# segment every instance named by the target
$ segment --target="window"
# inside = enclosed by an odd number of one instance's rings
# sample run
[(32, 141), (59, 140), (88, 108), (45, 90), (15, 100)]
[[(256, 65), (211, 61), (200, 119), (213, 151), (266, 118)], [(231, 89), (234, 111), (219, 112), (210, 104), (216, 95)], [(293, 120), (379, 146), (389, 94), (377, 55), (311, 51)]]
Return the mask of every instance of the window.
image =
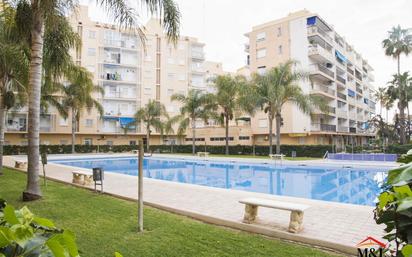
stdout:
[(282, 50), (282, 45), (279, 45), (278, 48), (278, 54), (282, 54), (283, 48)]
[(68, 144), (68, 140), (60, 140), (60, 145), (67, 145)]
[(130, 142), (129, 140), (129, 145), (136, 145), (136, 141), (135, 140), (131, 140)]
[(145, 55), (144, 60), (145, 61), (149, 62), (153, 60), (152, 59), (150, 55)]
[(266, 128), (268, 126), (268, 122), (267, 119), (259, 119), (258, 124), (259, 128)]
[(186, 78), (185, 74), (179, 74), (178, 79), (180, 81), (185, 81), (186, 79)]
[(151, 95), (151, 88), (145, 87), (144, 90), (144, 94), (147, 95)]
[(168, 64), (174, 64), (175, 62), (173, 58), (168, 58)]
[(68, 119), (60, 118), (59, 125), (62, 126), (68, 126)]
[(93, 120), (91, 119), (86, 119), (85, 122), (85, 126), (88, 127), (92, 127), (93, 125)]
[(279, 38), (282, 34), (282, 28), (280, 27), (278, 27), (277, 31), (277, 35)]
[(92, 145), (92, 138), (85, 138), (84, 141), (84, 145)]
[(239, 136), (239, 140), (250, 140), (250, 137), (248, 136)]
[(95, 39), (96, 37), (96, 31), (89, 30), (89, 39)]
[(172, 89), (167, 89), (167, 96), (172, 96), (174, 92), (174, 90)]
[(304, 145), (305, 143), (305, 137), (300, 137), (298, 138), (298, 142), (300, 145)]
[(256, 39), (257, 42), (265, 40), (266, 34), (265, 32), (261, 32), (257, 34)]
[(263, 75), (266, 71), (266, 66), (260, 66), (259, 68), (258, 66), (257, 72), (259, 75)]
[(170, 80), (174, 80), (175, 76), (175, 73), (168, 73), (168, 79)]
[(88, 53), (87, 51), (88, 55), (89, 56), (96, 56), (96, 48), (88, 48)]
[(107, 141), (106, 144), (110, 146), (114, 145), (113, 144), (113, 141)]
[(261, 48), (263, 49), (258, 49), (257, 52), (256, 56), (258, 57), (256, 58), (262, 58), (266, 56), (266, 48)]
[(180, 66), (181, 64), (182, 66), (185, 65), (185, 61), (182, 59), (181, 59), (178, 61)]

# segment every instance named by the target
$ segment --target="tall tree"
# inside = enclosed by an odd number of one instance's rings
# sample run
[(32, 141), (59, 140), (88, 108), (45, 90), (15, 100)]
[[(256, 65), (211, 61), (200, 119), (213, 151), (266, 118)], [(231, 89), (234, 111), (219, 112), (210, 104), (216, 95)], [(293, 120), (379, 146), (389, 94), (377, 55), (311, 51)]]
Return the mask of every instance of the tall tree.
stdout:
[(159, 131), (162, 136), (166, 126), (166, 122), (161, 120), (164, 118), (169, 119), (168, 114), (164, 105), (154, 100), (150, 100), (144, 107), (139, 109), (134, 116), (136, 123), (144, 123), (146, 130), (146, 151), (149, 152), (150, 150), (150, 143), (151, 127)]
[(272, 128), (274, 119), (276, 122), (276, 153), (280, 155), (280, 133), (282, 114), (282, 108), (287, 102), (296, 105), (303, 113), (310, 114), (314, 108), (318, 108), (327, 113), (327, 106), (323, 99), (317, 96), (305, 94), (298, 83), (307, 78), (307, 74), (299, 71), (294, 71), (295, 61), (290, 60), (271, 69), (262, 75), (258, 74), (253, 74), (253, 84), (256, 100), (256, 106), (258, 106), (268, 115), (269, 127), (269, 153), (272, 154), (272, 144), (273, 133)]
[(245, 92), (248, 85), (245, 77), (241, 76), (234, 76), (227, 74), (229, 75), (220, 75), (213, 79), (213, 86), (215, 89), (214, 97), (214, 101), (218, 108), (217, 111), (220, 115), (219, 120), (224, 125), (225, 129), (225, 154), (228, 155), (229, 153), (229, 122), (234, 119), (234, 117), (239, 115), (243, 112), (248, 112), (249, 114), (252, 110), (251, 105), (248, 105), (249, 101), (243, 101), (248, 98), (244, 96)]
[[(72, 129), (71, 133), (72, 141), (72, 153), (75, 153), (75, 149), (76, 133), (79, 126), (79, 123), (82, 112), (86, 109), (90, 110), (94, 107), (98, 112), (101, 118), (103, 116), (104, 112), (103, 106), (101, 105), (99, 101), (94, 98), (94, 93), (104, 94), (104, 91), (102, 87), (93, 84), (93, 75), (84, 68), (82, 67), (74, 66), (68, 77), (69, 83), (68, 85), (61, 85), (62, 99), (62, 104), (63, 110), (69, 110), (71, 114), (71, 119)], [(67, 119), (67, 113), (63, 113), (63, 117)]]
[(198, 120), (202, 120), (206, 122), (210, 117), (214, 116), (215, 106), (213, 102), (213, 95), (207, 93), (203, 93), (198, 90), (192, 89), (188, 92), (187, 96), (182, 94), (176, 94), (172, 95), (171, 100), (180, 102), (182, 105), (180, 109), (180, 114), (172, 118), (174, 122), (179, 122), (177, 134), (182, 136), (186, 131), (189, 126), (190, 126), (192, 133), (192, 153), (194, 156), (196, 149), (195, 150), (196, 144), (196, 123)]
[[(26, 8), (21, 12), (21, 16), (25, 16), (25, 28), (30, 32), (30, 54), (29, 87), (29, 127), (28, 140), (29, 144), (28, 151), (28, 180), (26, 189), (23, 193), (23, 200), (34, 200), (41, 197), (41, 192), (38, 184), (39, 164), (39, 133), (40, 105), (42, 78), (43, 58), (44, 32), (47, 27), (56, 30), (55, 21), (60, 18), (64, 18), (65, 14), (72, 12), (78, 7), (78, 1), (52, 0), (43, 1), (37, 0), (19, 0)], [(176, 41), (179, 35), (180, 13), (177, 6), (173, 0), (140, 0), (141, 12), (145, 11), (161, 17), (161, 21), (166, 33), (171, 40)], [(130, 29), (134, 29), (144, 42), (144, 35), (137, 21), (138, 15), (134, 9), (128, 5), (128, 0), (96, 0), (95, 2), (104, 7), (117, 23)]]
[(29, 59), (27, 53), (27, 49), (23, 43), (19, 42), (16, 37), (16, 29), (14, 20), (15, 18), (15, 9), (9, 5), (5, 5), (2, 1), (2, 11), (0, 15), (0, 175), (2, 174), (3, 162), (3, 157), (4, 135), (6, 127), (5, 118), (6, 120), (7, 111), (16, 105), (16, 98), (19, 97), (19, 105), (24, 104), (26, 97), (26, 86), (28, 77), (28, 65)]
[(404, 144), (406, 139), (405, 130), (405, 123), (406, 123), (404, 118), (405, 114), (405, 109), (409, 102), (410, 98), (407, 91), (412, 92), (412, 88), (411, 84), (412, 82), (412, 78), (409, 74), (409, 72), (403, 72), (405, 73), (393, 75), (393, 79), (389, 82), (389, 86), (387, 90), (391, 102), (397, 101), (399, 112), (399, 126), (400, 140), (400, 144)]
[[(410, 33), (411, 29), (402, 29), (400, 25), (392, 28), (388, 33), (388, 37), (382, 41), (383, 47), (385, 50), (385, 54), (394, 58), (397, 62), (397, 75), (399, 76), (401, 75), (400, 58), (402, 54), (408, 55), (412, 50), (412, 36)], [(400, 123), (400, 144), (404, 144), (406, 142), (405, 127), (405, 116), (404, 110), (399, 113)], [(403, 97), (400, 94), (398, 97), (399, 98)]]
[(387, 93), (385, 88), (381, 87), (380, 87), (375, 91), (374, 95), (377, 101), (379, 102), (380, 106), (380, 110), (379, 115), (382, 116), (382, 112), (383, 108), (385, 105), (388, 98)]

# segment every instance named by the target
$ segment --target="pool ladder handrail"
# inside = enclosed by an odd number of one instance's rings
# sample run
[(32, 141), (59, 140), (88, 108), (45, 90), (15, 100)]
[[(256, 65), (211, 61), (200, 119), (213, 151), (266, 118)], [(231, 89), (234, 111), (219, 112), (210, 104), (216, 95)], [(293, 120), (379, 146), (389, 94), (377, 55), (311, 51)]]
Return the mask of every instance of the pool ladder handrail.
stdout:
[(323, 157), (323, 159), (327, 159), (328, 157), (329, 152), (327, 151), (326, 151)]

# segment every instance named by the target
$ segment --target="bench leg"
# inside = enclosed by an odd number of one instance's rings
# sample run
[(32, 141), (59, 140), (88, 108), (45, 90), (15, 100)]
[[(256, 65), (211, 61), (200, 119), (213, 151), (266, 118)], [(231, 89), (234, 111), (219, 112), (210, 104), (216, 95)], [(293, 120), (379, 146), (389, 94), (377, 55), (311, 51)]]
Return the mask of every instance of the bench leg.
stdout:
[(244, 223), (252, 223), (256, 218), (257, 214), (258, 206), (254, 205), (245, 204), (245, 212), (243, 220)]
[(293, 233), (297, 233), (301, 231), (303, 228), (303, 214), (305, 213), (298, 211), (292, 211), (290, 217), (289, 232)]
[(73, 174), (73, 176), (72, 183), (77, 184), (83, 184), (82, 176), (79, 174)]
[(91, 175), (84, 175), (84, 179), (83, 184), (86, 185), (91, 185), (93, 181), (93, 176)]

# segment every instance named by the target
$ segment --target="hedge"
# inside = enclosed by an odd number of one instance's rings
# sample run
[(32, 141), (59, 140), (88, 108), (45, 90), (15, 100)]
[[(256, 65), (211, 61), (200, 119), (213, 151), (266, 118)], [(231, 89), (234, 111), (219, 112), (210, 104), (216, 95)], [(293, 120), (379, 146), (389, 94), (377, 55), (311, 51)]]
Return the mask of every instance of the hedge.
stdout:
[[(301, 157), (323, 157), (326, 151), (333, 152), (332, 145), (281, 145), (281, 152), (287, 156), (292, 156), (292, 151), (296, 151), (296, 156)], [(117, 153), (124, 152), (129, 152), (138, 148), (138, 145), (99, 145), (76, 145), (75, 148), (77, 153), (108, 152), (113, 152)], [(235, 146), (229, 146), (229, 153), (233, 155), (251, 155), (254, 153), (259, 156), (269, 155), (269, 150), (268, 146), (261, 146), (237, 145)], [(152, 145), (150, 148), (152, 152), (161, 153), (192, 153), (192, 145)], [(50, 154), (58, 154), (71, 153), (71, 145), (40, 145), (40, 152), (46, 152)], [(206, 151), (212, 154), (225, 154), (225, 146), (206, 145), (196, 145), (196, 151)], [(6, 145), (4, 148), (4, 155), (8, 155), (27, 154), (27, 146), (13, 145)], [(412, 149), (412, 145), (391, 145), (386, 149), (385, 153), (403, 154)], [(353, 152), (358, 153), (364, 151), (375, 152), (380, 150), (375, 148), (359, 147), (354, 147)], [(347, 152), (352, 152), (352, 146), (347, 146)], [(275, 152), (275, 146), (273, 146), (273, 152)]]

